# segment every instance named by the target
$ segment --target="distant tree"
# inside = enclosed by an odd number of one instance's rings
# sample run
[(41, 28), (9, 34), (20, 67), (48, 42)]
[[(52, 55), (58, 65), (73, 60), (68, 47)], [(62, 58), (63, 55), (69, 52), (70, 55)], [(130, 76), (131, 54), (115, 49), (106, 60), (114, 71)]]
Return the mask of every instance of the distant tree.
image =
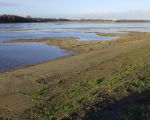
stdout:
[(33, 18), (29, 15), (25, 18), (31, 19)]

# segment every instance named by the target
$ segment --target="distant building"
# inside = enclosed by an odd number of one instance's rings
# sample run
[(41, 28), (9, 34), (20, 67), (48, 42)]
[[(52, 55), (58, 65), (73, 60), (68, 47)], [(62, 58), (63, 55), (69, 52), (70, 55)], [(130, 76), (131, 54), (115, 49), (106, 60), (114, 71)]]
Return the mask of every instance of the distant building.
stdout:
[(116, 22), (118, 20), (116, 19), (112, 19), (113, 22)]

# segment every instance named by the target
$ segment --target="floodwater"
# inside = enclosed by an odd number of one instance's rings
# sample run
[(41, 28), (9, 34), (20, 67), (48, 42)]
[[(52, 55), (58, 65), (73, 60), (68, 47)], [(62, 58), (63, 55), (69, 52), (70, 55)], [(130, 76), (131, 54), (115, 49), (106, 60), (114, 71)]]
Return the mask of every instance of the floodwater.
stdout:
[(74, 23), (68, 22), (54, 22), (52, 23), (27, 23), (9, 24), (0, 24), (0, 41), (10, 40), (23, 39), (39, 38), (52, 37), (73, 37), (78, 38), (78, 39), (83, 41), (92, 40), (111, 40), (116, 38), (114, 37), (110, 37), (98, 36), (94, 33), (96, 32), (109, 33), (113, 33), (129, 31), (148, 32), (150, 31), (150, 23), (78, 23), (72, 22)]
[(73, 52), (66, 50), (60, 49), (59, 47), (55, 46), (49, 46), (45, 44), (41, 43), (3, 43), (3, 42), (8, 40), (25, 39), (42, 38), (49, 37), (74, 37), (79, 40), (81, 41), (100, 40), (111, 40), (116, 38), (117, 37), (98, 36), (97, 37), (96, 32), (109, 33), (117, 33), (133, 31), (142, 32), (150, 32), (150, 23), (90, 23), (92, 22), (87, 23), (63, 22), (55, 22), (51, 23), (28, 23), (6, 24), (0, 24), (0, 71), (4, 71), (9, 69), (23, 66), (42, 62), (51, 60), (68, 55), (72, 54)]
[(14, 68), (22, 66), (34, 64), (51, 60), (68, 55), (71, 55), (73, 52), (66, 50), (58, 48), (60, 47), (54, 46), (49, 46), (45, 44), (41, 43), (3, 43), (5, 44), (0, 44), (0, 71), (4, 71), (10, 69), (10, 68)]

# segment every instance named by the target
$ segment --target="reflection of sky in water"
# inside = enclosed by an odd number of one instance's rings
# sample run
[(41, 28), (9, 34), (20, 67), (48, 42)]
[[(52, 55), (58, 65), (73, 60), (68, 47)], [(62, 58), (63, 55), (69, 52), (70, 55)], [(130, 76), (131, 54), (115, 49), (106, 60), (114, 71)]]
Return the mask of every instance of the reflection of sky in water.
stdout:
[(9, 44), (10, 43), (6, 44), (0, 44), (0, 71), (5, 70), (12, 68), (21, 66), (26, 65), (33, 64), (46, 61), (55, 59), (63, 56), (72, 54), (72, 52), (65, 50), (58, 48), (60, 47), (53, 46), (49, 46), (45, 44), (41, 43), (13, 43)]
[[(9, 24), (0, 24), (0, 41), (8, 40), (23, 39), (39, 38), (52, 37), (73, 37), (80, 38), (80, 40), (110, 40), (115, 38), (117, 37), (108, 37), (98, 36), (95, 34), (96, 32), (107, 33), (118, 33), (126, 31), (150, 32), (150, 23), (60, 23), (56, 22), (58, 23), (39, 23)], [(45, 61), (52, 60), (59, 57), (67, 55), (72, 54), (72, 52), (58, 48), (59, 47), (50, 46), (40, 43), (20, 43), (2, 44), (1, 42), (0, 47), (0, 71), (2, 70), (6, 70), (10, 68), (14, 68), (20, 66), (33, 64)], [(76, 28), (83, 28), (81, 29), (74, 29)], [(141, 28), (144, 27), (146, 28)]]
[(133, 31), (138, 32), (150, 32), (150, 28), (127, 28), (129, 29), (125, 28), (123, 28), (119, 30), (122, 31), (128, 32), (132, 31), (135, 32)]
[[(150, 32), (150, 23), (73, 23), (69, 22), (67, 23), (59, 22), (56, 22), (52, 23), (27, 23), (9, 24), (0, 24), (0, 41), (5, 40), (24, 39), (38, 38), (51, 37), (73, 37), (80, 38), (80, 40), (110, 40), (116, 38), (114, 37), (108, 37), (98, 36), (94, 33), (96, 32), (109, 33), (120, 33), (126, 31), (133, 31), (146, 32)], [(74, 29), (76, 28), (83, 28), (81, 29)], [(143, 27), (148, 27), (146, 28), (141, 28)], [(62, 28), (66, 28), (67, 29), (62, 29)]]
[(2, 27), (4, 29), (32, 29), (41, 28), (39, 29), (46, 28), (87, 28), (91, 27), (95, 28), (104, 27), (150, 27), (150, 23), (77, 23), (73, 22), (75, 23), (70, 22), (64, 23), (66, 22), (62, 23), (64, 22), (54, 22), (52, 23), (26, 23), (10, 24), (0, 24), (0, 28)]
[[(114, 38), (117, 38), (115, 37), (111, 37), (97, 36), (94, 32), (96, 31), (88, 30), (79, 30), (75, 29), (77, 30), (72, 29), (68, 30), (70, 29), (50, 29), (46, 30), (33, 30), (19, 31), (21, 32), (17, 31), (5, 31), (1, 32), (0, 36), (0, 40), (6, 40), (23, 39), (37, 38), (52, 37), (74, 37), (78, 38), (83, 41), (84, 40), (110, 40)], [(88, 32), (92, 32), (93, 33), (88, 33)]]

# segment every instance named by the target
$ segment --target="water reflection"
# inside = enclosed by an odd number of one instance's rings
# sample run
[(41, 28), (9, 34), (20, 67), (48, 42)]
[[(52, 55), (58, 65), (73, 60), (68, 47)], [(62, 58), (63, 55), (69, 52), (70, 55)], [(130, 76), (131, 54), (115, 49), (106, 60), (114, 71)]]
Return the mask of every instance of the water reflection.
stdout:
[(16, 67), (20, 67), (20, 66), (33, 64), (46, 61), (51, 60), (64, 56), (72, 54), (72, 52), (67, 50), (60, 49), (59, 47), (55, 46), (49, 46), (45, 44), (41, 43), (9, 43), (5, 44), (0, 44), (0, 71), (1, 71)]

